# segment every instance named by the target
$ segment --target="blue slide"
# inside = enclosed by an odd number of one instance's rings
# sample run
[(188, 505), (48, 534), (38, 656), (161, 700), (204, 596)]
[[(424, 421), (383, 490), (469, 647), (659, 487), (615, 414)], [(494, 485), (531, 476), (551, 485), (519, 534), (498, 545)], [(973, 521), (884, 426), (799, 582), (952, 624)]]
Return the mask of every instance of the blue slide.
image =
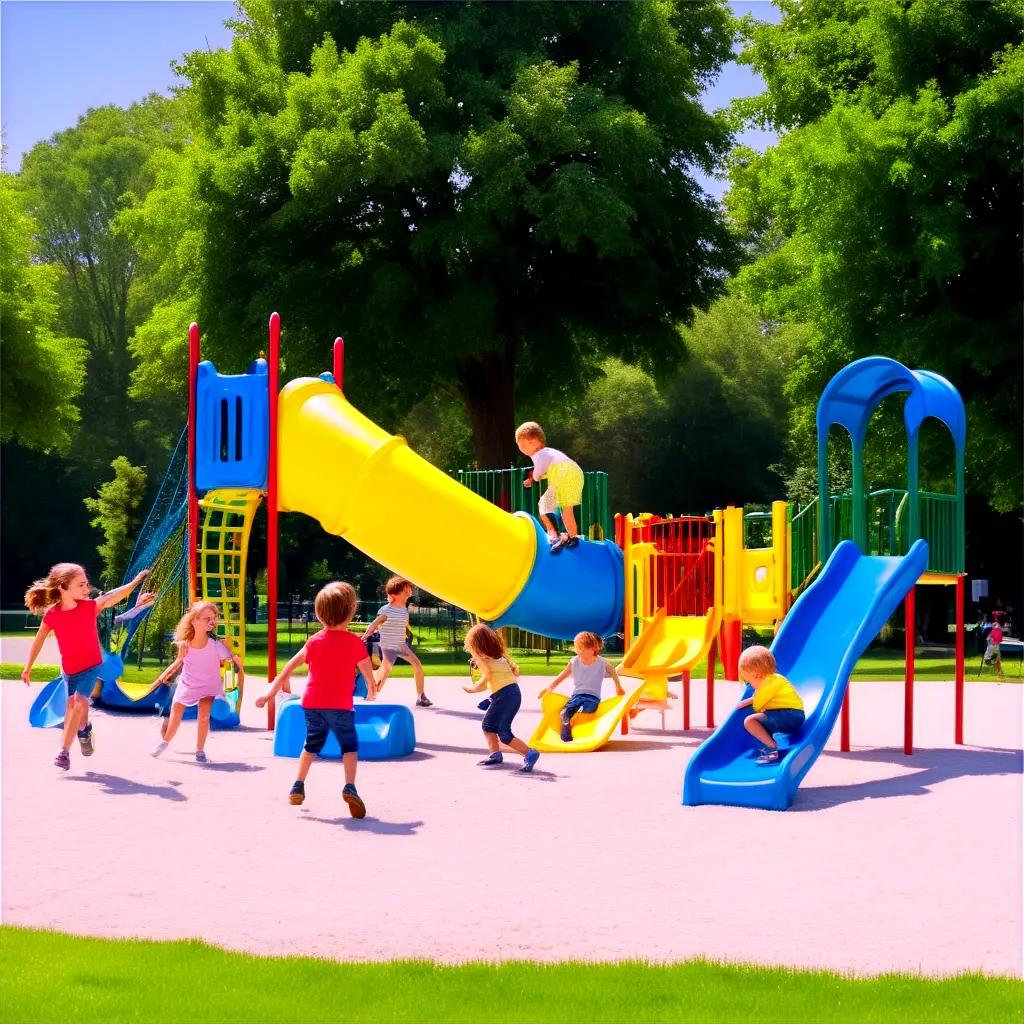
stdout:
[[(928, 566), (927, 542), (918, 539), (905, 557), (864, 556), (852, 541), (844, 541), (836, 547), (817, 580), (794, 604), (772, 646), (779, 672), (792, 682), (804, 702), (807, 718), (802, 731), (792, 738), (777, 736), (783, 756), (777, 765), (759, 766), (755, 760), (757, 744), (741, 724), (751, 710), (737, 708), (699, 748), (686, 767), (683, 789), (683, 805), (716, 804), (783, 810), (790, 806), (800, 783), (824, 747), (839, 715), (854, 664)], [(752, 694), (752, 688), (746, 687), (744, 700)]]

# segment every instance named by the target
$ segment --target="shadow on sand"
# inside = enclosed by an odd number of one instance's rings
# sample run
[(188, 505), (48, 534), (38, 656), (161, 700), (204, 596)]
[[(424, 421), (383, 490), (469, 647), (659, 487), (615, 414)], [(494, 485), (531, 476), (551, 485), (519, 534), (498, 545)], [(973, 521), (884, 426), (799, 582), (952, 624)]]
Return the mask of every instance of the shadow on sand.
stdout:
[(369, 816), (362, 819), (356, 819), (349, 817), (324, 818), (311, 815), (305, 815), (299, 820), (342, 827), (350, 831), (369, 832), (382, 835), (408, 836), (417, 834), (418, 829), (423, 825), (423, 821), (403, 822), (388, 822)]
[(910, 770), (898, 775), (843, 786), (801, 787), (791, 812), (815, 811), (861, 800), (927, 795), (935, 785), (955, 778), (974, 776), (1000, 776), (1021, 774), (1024, 755), (1020, 750), (975, 747), (971, 748), (954, 748), (920, 749), (910, 756), (894, 749), (844, 753), (826, 750), (822, 756), (869, 763), (898, 766)]
[(168, 800), (179, 802), (189, 799), (176, 788), (182, 783), (172, 783), (166, 786), (152, 786), (121, 777), (89, 771), (82, 776), (71, 776), (69, 781), (91, 783), (101, 785), (104, 793), (115, 795), (136, 795), (155, 796)]

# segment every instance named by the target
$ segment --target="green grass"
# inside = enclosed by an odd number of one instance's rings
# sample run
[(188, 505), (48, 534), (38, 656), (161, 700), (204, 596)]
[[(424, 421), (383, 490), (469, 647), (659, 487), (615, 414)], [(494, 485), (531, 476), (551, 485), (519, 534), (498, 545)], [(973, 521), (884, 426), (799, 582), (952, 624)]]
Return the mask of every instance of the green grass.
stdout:
[(710, 1022), (755, 1021), (762, 1024), (791, 1021), (926, 1024), (1020, 1022), (1024, 982), (969, 974), (942, 980), (894, 974), (856, 980), (831, 973), (717, 964), (699, 960), (668, 966), (650, 966), (637, 962), (597, 965), (570, 962), (548, 965), (527, 962), (441, 966), (425, 961), (394, 961), (366, 964), (338, 963), (308, 958), (262, 958), (223, 951), (198, 941), (165, 942), (90, 939), (7, 926), (0, 929), (0, 1019), (7, 1024), (58, 1022), (185, 1024), (258, 1022), (472, 1022), (499, 1020), (560, 1024), (625, 1021)]

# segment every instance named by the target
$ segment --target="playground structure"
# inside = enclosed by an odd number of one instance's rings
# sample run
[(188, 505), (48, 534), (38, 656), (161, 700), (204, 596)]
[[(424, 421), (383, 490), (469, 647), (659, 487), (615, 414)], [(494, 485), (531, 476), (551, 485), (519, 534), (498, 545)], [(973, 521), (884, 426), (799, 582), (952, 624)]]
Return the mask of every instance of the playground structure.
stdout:
[[(566, 557), (552, 556), (517, 471), (474, 471), (451, 477), (432, 466), (349, 404), (343, 390), (344, 342), (334, 341), (332, 372), (279, 385), (280, 318), (274, 313), (269, 324), (269, 353), (239, 375), (222, 374), (200, 358), (199, 326), (190, 327), (187, 461), (175, 455), (131, 560), (129, 573), (148, 563), (159, 567), (160, 597), (209, 600), (219, 607), (225, 640), (244, 659), (246, 638), (246, 562), (254, 517), (267, 501), (267, 603), (276, 609), (278, 516), (281, 511), (303, 511), (377, 561), (431, 593), (493, 624), (567, 640), (582, 630), (624, 636), (620, 675), (637, 683), (575, 721), (572, 744), (558, 739), (559, 695), (547, 695), (533, 743), (543, 750), (575, 752), (597, 749), (644, 710), (666, 711), (671, 702), (670, 679), (682, 683), (682, 727), (690, 728), (690, 675), (703, 660), (707, 669), (707, 726), (714, 727), (713, 686), (718, 658), (727, 678), (736, 679), (743, 624), (775, 629), (780, 671), (793, 673), (808, 706), (807, 742), (784, 760), (772, 806), (785, 806), (839, 718), (842, 750), (849, 749), (849, 675), (855, 661), (901, 599), (907, 615), (905, 750), (912, 752), (914, 583), (953, 584), (957, 589), (955, 741), (963, 743), (963, 404), (951, 384), (929, 371), (912, 371), (883, 356), (860, 360), (839, 372), (823, 393), (818, 414), (820, 488), (817, 501), (801, 510), (776, 501), (767, 512), (730, 507), (702, 516), (615, 515), (610, 540), (606, 498), (584, 512), (586, 539)], [(880, 400), (904, 391), (908, 454), (907, 489), (864, 492), (863, 449), (868, 423)], [(706, 743), (693, 765), (715, 764), (686, 789), (686, 802), (735, 802), (710, 775), (747, 768), (749, 742), (738, 750), (734, 714)], [(947, 425), (956, 450), (956, 494), (921, 493), (918, 488), (918, 435), (928, 417)], [(98, 697), (114, 707), (166, 703), (166, 694), (119, 684), (120, 660), (152, 611), (135, 607), (123, 615), (119, 654), (110, 654)], [(829, 494), (827, 440), (832, 424), (843, 426), (852, 439), (852, 494)], [(214, 725), (237, 725), (242, 692), (231, 683)], [(268, 616), (268, 673), (277, 674), (276, 614)], [(767, 773), (761, 768), (750, 784), (766, 792)], [(831, 655), (820, 634), (826, 621), (833, 634)], [(491, 473), (509, 475), (495, 488)], [(274, 727), (275, 708), (268, 707), (268, 728)]]

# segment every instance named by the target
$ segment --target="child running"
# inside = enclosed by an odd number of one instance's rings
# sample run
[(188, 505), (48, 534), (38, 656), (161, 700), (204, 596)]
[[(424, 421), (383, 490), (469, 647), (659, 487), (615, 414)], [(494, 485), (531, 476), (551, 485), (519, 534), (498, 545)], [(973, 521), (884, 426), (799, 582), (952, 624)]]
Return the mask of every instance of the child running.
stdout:
[(195, 760), (202, 765), (207, 763), (205, 744), (209, 731), (211, 710), (215, 699), (224, 695), (223, 682), (220, 670), (221, 662), (230, 660), (235, 664), (240, 689), (244, 681), (244, 669), (240, 660), (215, 635), (219, 610), (212, 602), (198, 601), (191, 606), (175, 628), (173, 639), (178, 648), (177, 658), (160, 675), (154, 683), (154, 689), (181, 672), (168, 719), (161, 726), (161, 739), (151, 751), (152, 756), (160, 757), (177, 732), (187, 708), (198, 706)]
[(743, 723), (748, 732), (762, 744), (756, 759), (759, 765), (772, 765), (780, 762), (780, 753), (773, 733), (794, 735), (803, 727), (805, 716), (803, 702), (796, 690), (786, 678), (776, 672), (776, 661), (770, 650), (762, 646), (752, 646), (742, 652), (738, 664), (739, 676), (755, 690), (753, 696), (738, 703), (737, 708), (753, 707), (754, 713), (746, 717)]
[[(93, 725), (88, 721), (89, 697), (94, 687), (103, 658), (97, 627), (97, 618), (101, 611), (122, 601), (142, 582), (149, 570), (142, 570), (130, 583), (103, 594), (94, 600), (89, 599), (90, 585), (83, 566), (73, 563), (59, 563), (52, 567), (46, 578), (35, 582), (26, 592), (24, 602), (31, 613), (42, 616), (42, 622), (33, 641), (20, 679), (29, 685), (31, 669), (49, 632), (55, 633), (60, 653), (62, 672), (69, 693), (60, 749), (54, 764), (66, 772), (70, 767), (70, 743), (76, 731), (83, 756), (91, 756), (94, 751)], [(151, 604), (156, 594), (143, 592), (138, 596), (137, 607)]]
[(540, 696), (548, 692), (554, 692), (561, 682), (571, 675), (573, 679), (573, 692), (560, 713), (562, 725), (560, 738), (565, 742), (571, 742), (573, 738), (571, 724), (573, 717), (582, 713), (591, 714), (596, 711), (600, 702), (604, 677), (608, 676), (612, 678), (618, 696), (624, 696), (625, 692), (614, 666), (600, 655), (603, 645), (601, 637), (592, 632), (585, 631), (577, 634), (573, 641), (576, 655), (553, 681), (540, 692)]
[(407, 604), (414, 591), (412, 582), (400, 576), (392, 576), (384, 586), (389, 601), (379, 609), (377, 616), (363, 632), (362, 639), (365, 644), (379, 627), (381, 662), (375, 673), (375, 681), (378, 690), (382, 688), (399, 657), (409, 663), (413, 669), (417, 698), (414, 706), (426, 708), (433, 704), (426, 696), (424, 674), (421, 662), (412, 650), (407, 638), (410, 616)]
[[(578, 530), (573, 507), (581, 503), (585, 476), (579, 465), (560, 450), (547, 447), (544, 431), (537, 422), (528, 421), (519, 426), (514, 434), (520, 452), (532, 459), (533, 467), (524, 480), (524, 487), (530, 488), (534, 482), (547, 477), (548, 485), (538, 504), (540, 520), (548, 535), (551, 553), (558, 553), (565, 547), (574, 548), (579, 542)], [(567, 532), (560, 534), (556, 531), (551, 517), (559, 509)]]
[(362, 674), (368, 688), (368, 700), (375, 700), (376, 688), (371, 663), (364, 643), (347, 629), (354, 615), (357, 604), (356, 592), (348, 583), (332, 582), (319, 591), (314, 602), (315, 615), (324, 628), (308, 640), (277, 676), (267, 694), (255, 700), (260, 709), (278, 693), (298, 666), (304, 662), (309, 665), (309, 675), (302, 701), (306, 722), (306, 741), (299, 762), (297, 778), (290, 791), (289, 803), (301, 806), (305, 797), (304, 783), (314, 758), (322, 751), (330, 731), (337, 738), (342, 755), (345, 781), (342, 797), (354, 818), (365, 818), (366, 808), (355, 787), (358, 758), (358, 737), (355, 729), (353, 703), (356, 669)]
[(512, 723), (521, 705), (521, 691), (517, 680), (519, 673), (518, 667), (508, 656), (501, 636), (486, 624), (476, 624), (467, 633), (463, 649), (473, 658), (481, 673), (480, 683), (473, 687), (462, 687), (468, 693), (477, 693), (489, 687), (492, 699), (486, 710), (482, 725), (490, 756), (478, 763), (482, 766), (491, 767), (501, 765), (504, 759), (499, 747), (502, 742), (525, 757), (521, 772), (531, 773), (541, 754), (513, 735)]

